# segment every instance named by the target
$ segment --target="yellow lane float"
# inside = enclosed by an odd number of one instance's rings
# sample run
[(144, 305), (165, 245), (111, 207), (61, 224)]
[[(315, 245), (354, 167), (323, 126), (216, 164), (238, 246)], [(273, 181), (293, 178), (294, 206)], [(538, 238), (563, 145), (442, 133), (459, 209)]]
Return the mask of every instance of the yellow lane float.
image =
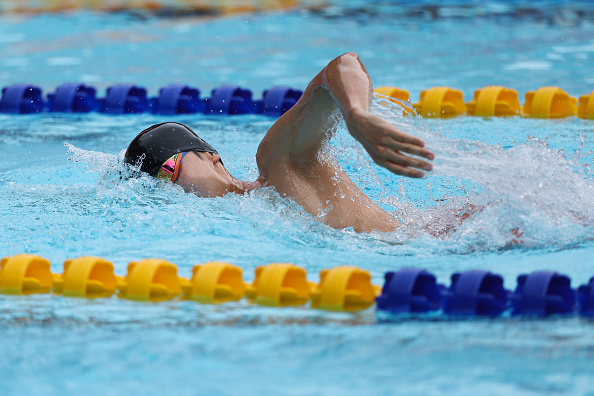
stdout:
[(387, 98), (387, 99), (403, 108), (403, 115), (414, 115), (414, 109), (408, 105), (404, 103), (409, 101), (410, 95), (407, 90), (400, 89), (396, 87), (381, 87), (374, 89), (374, 92), (383, 97)]
[(39, 293), (49, 293), (53, 283), (53, 275), (50, 269), (51, 264), (48, 260), (36, 255), (26, 254), (22, 254), (7, 258), (3, 258), (0, 262), (0, 293), (4, 294), (21, 295)]
[(525, 95), (525, 101), (523, 109), (525, 116), (535, 118), (563, 118), (575, 115), (577, 112), (577, 99), (568, 95), (565, 91), (558, 87), (542, 87), (535, 91), (528, 91)]
[(520, 115), (522, 111), (522, 107), (518, 99), (518, 94), (516, 90), (507, 88), (500, 86), (488, 86), (474, 91), (474, 97), (472, 101), (467, 104), (468, 116), (490, 117), (495, 116), (511, 116)]
[(246, 293), (247, 297), (254, 300), (257, 304), (269, 306), (292, 306), (305, 304), (309, 300), (311, 286), (306, 279), (306, 270), (293, 264), (287, 263), (273, 263), (263, 266), (257, 267), (255, 271), (255, 278), (252, 284), (247, 286)]
[(139, 301), (150, 301), (154, 302), (172, 299), (181, 294), (181, 288), (180, 279), (177, 274), (177, 266), (165, 260), (152, 258), (129, 263), (127, 277), (118, 284), (119, 295), (124, 298)]
[[(408, 101), (410, 97), (410, 93), (406, 90), (400, 89), (396, 87), (379, 87), (375, 89), (374, 88), (374, 92), (389, 99), (395, 99), (403, 101)], [(391, 100), (396, 103), (398, 103), (397, 101)]]
[(242, 269), (229, 263), (219, 262), (210, 262), (203, 264), (194, 266), (192, 270), (192, 279), (188, 282), (183, 282), (182, 287), (184, 294), (190, 299), (202, 303), (221, 303), (240, 300), (244, 295), (246, 287), (242, 277)]
[(54, 274), (54, 292), (70, 297), (93, 298), (110, 296), (115, 293), (117, 286), (117, 278), (114, 272), (114, 267), (112, 263), (101, 258), (97, 257), (82, 257), (72, 260), (68, 260), (64, 262), (64, 270), (62, 276)]
[(320, 272), (320, 283), (313, 288), (311, 295), (311, 304), (312, 308), (320, 308), (325, 310), (342, 311), (356, 311), (368, 308), (375, 303), (375, 297), (381, 292), (381, 288), (372, 285), (371, 280), (371, 276), (369, 272), (353, 266), (341, 266), (330, 269), (325, 269)]
[(580, 96), (579, 100), (579, 104), (577, 114), (580, 118), (589, 119), (594, 119), (594, 90), (588, 95), (584, 95)]
[(434, 87), (421, 91), (419, 102), (413, 105), (418, 114), (425, 117), (432, 117), (439, 118), (452, 117), (464, 114), (466, 111), (466, 104), (464, 103), (462, 91), (453, 89), (448, 87)]

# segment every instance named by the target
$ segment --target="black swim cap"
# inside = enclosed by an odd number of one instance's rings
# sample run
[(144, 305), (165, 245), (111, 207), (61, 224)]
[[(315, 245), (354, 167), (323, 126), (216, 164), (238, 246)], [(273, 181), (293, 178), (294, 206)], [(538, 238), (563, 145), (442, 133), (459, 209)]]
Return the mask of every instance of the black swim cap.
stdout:
[(141, 162), (140, 170), (147, 173), (152, 176), (156, 176), (164, 162), (174, 155), (181, 152), (194, 150), (201, 152), (217, 153), (217, 151), (202, 139), (193, 131), (185, 125), (173, 122), (168, 122), (154, 125), (146, 129), (136, 136), (130, 144), (125, 154), (124, 161), (129, 164), (136, 165)]

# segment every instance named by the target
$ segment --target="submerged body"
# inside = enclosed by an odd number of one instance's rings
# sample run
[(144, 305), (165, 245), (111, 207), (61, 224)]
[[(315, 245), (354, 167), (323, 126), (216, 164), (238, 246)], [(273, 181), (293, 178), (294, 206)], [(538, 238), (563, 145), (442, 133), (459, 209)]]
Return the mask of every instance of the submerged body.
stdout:
[[(356, 53), (347, 53), (330, 62), (310, 83), (299, 101), (270, 128), (260, 144), (256, 157), (260, 175), (255, 182), (247, 182), (236, 179), (226, 170), (216, 150), (193, 150), (176, 162), (174, 182), (183, 187), (185, 191), (206, 197), (222, 196), (227, 193), (242, 193), (261, 187), (272, 186), (284, 197), (291, 197), (309, 213), (322, 218), (325, 223), (334, 228), (353, 227), (357, 232), (388, 231), (398, 228), (399, 224), (392, 215), (383, 210), (361, 191), (339, 166), (334, 158), (322, 153), (322, 144), (330, 138), (330, 119), (337, 108), (343, 113), (349, 133), (362, 145), (377, 164), (399, 175), (420, 178), (424, 175), (421, 169), (428, 171), (433, 168), (427, 160), (432, 160), (434, 155), (423, 147), (424, 143), (420, 139), (403, 133), (382, 118), (368, 112), (373, 90), (370, 79)], [(145, 130), (131, 144), (126, 154), (126, 162), (137, 163), (140, 157), (130, 152)], [(150, 151), (159, 152), (155, 147), (145, 153), (152, 157)]]

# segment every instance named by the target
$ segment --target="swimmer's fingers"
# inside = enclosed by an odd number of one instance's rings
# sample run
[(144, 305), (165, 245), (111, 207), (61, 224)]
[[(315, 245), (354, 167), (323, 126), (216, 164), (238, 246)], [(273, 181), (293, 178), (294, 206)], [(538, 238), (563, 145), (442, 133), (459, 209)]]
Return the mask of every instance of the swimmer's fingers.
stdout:
[[(421, 170), (430, 171), (433, 169), (432, 165), (427, 161), (407, 155), (408, 153), (420, 156), (424, 154), (432, 160), (433, 154), (425, 149), (426, 155), (423, 148), (416, 146), (402, 144), (393, 142), (392, 144), (364, 144), (365, 148), (376, 163), (398, 174), (402, 168), (416, 168)], [(416, 177), (422, 177), (424, 174), (415, 172)], [(404, 154), (400, 151), (407, 152)]]
[(381, 158), (405, 167), (411, 167), (427, 171), (431, 171), (433, 168), (431, 164), (421, 159), (416, 158), (403, 154), (397, 150), (390, 147), (380, 146), (377, 150), (377, 152)]
[(425, 144), (422, 140), (416, 137), (400, 131), (395, 126), (388, 123), (382, 119), (384, 125), (381, 126), (383, 130), (382, 131), (385, 136), (384, 143), (388, 143), (387, 144), (395, 142), (408, 146), (422, 148)]
[(430, 160), (434, 160), (434, 154), (430, 151), (419, 145), (404, 143), (400, 141), (393, 137), (391, 141), (386, 146), (396, 151), (414, 155)]
[(393, 173), (403, 176), (407, 177), (416, 178), (423, 178), (424, 174), (422, 171), (415, 169), (405, 167), (395, 163), (389, 161), (385, 161), (385, 163), (381, 165)]
[(384, 149), (386, 154), (382, 156), (386, 160), (407, 168), (415, 168), (424, 170), (429, 171), (433, 170), (433, 165), (426, 161), (416, 158), (405, 155), (399, 152), (388, 149)]
[[(370, 152), (370, 155), (376, 164), (385, 168), (393, 173), (404, 176), (414, 178), (420, 178), (424, 177), (424, 173), (420, 170), (412, 168), (407, 165), (405, 165), (408, 161), (401, 159), (400, 160), (401, 163), (397, 163), (390, 160), (374, 154)], [(401, 156), (412, 159), (403, 155)]]
[(400, 131), (400, 130), (382, 118), (378, 116), (377, 125), (381, 130), (382, 138), (377, 142), (396, 151), (414, 155), (430, 160), (434, 160), (434, 154), (430, 151), (424, 148), (424, 142), (420, 139), (416, 137)]

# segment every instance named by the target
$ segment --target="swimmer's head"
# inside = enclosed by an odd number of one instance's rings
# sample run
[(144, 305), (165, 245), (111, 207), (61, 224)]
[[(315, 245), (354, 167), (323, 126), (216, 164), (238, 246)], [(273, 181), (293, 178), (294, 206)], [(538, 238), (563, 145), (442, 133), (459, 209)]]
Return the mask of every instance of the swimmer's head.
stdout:
[(125, 154), (124, 161), (129, 164), (138, 166), (140, 164), (140, 170), (147, 173), (152, 176), (156, 177), (164, 163), (176, 154), (189, 151), (194, 151), (212, 153), (217, 154), (216, 150), (202, 139), (198, 137), (196, 133), (186, 126), (178, 123), (169, 122), (154, 125), (146, 129), (137, 135), (130, 144)]
[(125, 162), (132, 165), (139, 166), (141, 171), (145, 172), (152, 176), (167, 179), (183, 187), (187, 192), (191, 192), (204, 197), (214, 197), (224, 195), (228, 192), (243, 192), (242, 182), (231, 176), (224, 166), (216, 150), (193, 132), (190, 128), (178, 123), (169, 122), (151, 126), (140, 133), (130, 144), (125, 154)]

